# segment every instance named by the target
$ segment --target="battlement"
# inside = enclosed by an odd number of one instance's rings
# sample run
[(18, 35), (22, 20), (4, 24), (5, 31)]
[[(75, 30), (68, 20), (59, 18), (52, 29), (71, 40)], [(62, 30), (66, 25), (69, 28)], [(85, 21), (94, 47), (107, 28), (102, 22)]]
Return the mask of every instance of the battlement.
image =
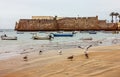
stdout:
[(18, 23), (16, 23), (15, 29), (17, 30), (32, 31), (30, 30), (34, 31), (39, 30), (40, 32), (40, 30), (44, 31), (48, 30), (46, 31), (53, 31), (62, 30), (69, 31), (74, 30), (72, 31), (77, 30), (104, 30), (113, 29), (111, 30), (117, 29), (118, 26), (115, 24), (110, 24), (106, 23), (106, 20), (98, 20), (98, 16), (92, 17), (60, 17), (54, 16), (56, 17), (50, 16), (32, 16), (32, 19), (20, 19)]

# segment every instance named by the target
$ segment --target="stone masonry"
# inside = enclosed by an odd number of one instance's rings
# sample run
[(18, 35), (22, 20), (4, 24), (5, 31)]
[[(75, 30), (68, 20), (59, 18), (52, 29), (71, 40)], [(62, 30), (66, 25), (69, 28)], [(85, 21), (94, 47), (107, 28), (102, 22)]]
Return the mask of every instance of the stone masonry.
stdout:
[(45, 17), (41, 16), (42, 18), (39, 17), (35, 18), (35, 17), (32, 19), (20, 19), (19, 22), (16, 22), (15, 29), (15, 30), (22, 31), (59, 31), (57, 30), (68, 31), (83, 30), (117, 30), (118, 28), (117, 24), (113, 23), (106, 23), (106, 20), (98, 20), (98, 16), (94, 17), (59, 17), (59, 19), (56, 18), (58, 18), (57, 16), (52, 18), (51, 16), (47, 17), (43, 16)]

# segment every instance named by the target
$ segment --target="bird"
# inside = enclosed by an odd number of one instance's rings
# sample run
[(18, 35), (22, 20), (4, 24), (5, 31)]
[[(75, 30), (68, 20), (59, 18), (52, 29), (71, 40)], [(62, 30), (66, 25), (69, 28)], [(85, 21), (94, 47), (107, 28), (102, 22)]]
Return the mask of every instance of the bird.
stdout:
[(79, 46), (77, 47), (83, 49), (85, 49), (83, 47)]
[(60, 50), (58, 51), (59, 55), (62, 55), (62, 51)]
[(24, 61), (28, 61), (28, 59), (27, 55), (23, 57)]
[(89, 57), (87, 52), (90, 47), (92, 47), (92, 45), (90, 45), (84, 48), (80, 46), (78, 46), (78, 48), (85, 49), (84, 52), (86, 58), (88, 59)]
[(74, 57), (73, 55), (66, 58), (69, 59), (72, 61)]
[(91, 45), (88, 46), (83, 48), (84, 47), (78, 46), (78, 48), (85, 49), (87, 52), (89, 48), (93, 46)]
[(43, 51), (40, 50), (39, 53), (39, 55), (41, 55)]
[(91, 45), (87, 46), (85, 49), (87, 50), (91, 47), (93, 46)]

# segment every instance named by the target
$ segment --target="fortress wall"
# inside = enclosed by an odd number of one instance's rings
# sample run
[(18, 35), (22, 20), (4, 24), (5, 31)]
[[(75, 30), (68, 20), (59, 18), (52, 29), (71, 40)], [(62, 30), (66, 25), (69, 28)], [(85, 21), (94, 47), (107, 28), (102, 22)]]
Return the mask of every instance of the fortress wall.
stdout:
[(87, 28), (86, 25), (86, 18), (85, 17), (83, 18), (79, 18), (75, 21), (77, 21), (76, 24), (76, 29), (86, 29)]
[(51, 19), (20, 19), (18, 23), (16, 23), (15, 30), (31, 31), (35, 31), (40, 30), (48, 31), (63, 30), (67, 31), (74, 30), (72, 31), (77, 30), (115, 30), (119, 27), (118, 26), (117, 24), (110, 23), (106, 23), (106, 21), (104, 20), (98, 20), (98, 16), (94, 17), (77, 17), (79, 18), (73, 17), (67, 17), (59, 19), (55, 18)]
[(43, 20), (29, 19), (21, 19), (18, 24), (17, 27), (18, 25), (17, 30), (28, 30), (26, 31), (30, 30), (34, 31), (35, 30), (55, 30), (56, 29), (54, 25), (54, 21), (53, 20), (49, 20), (41, 19)]
[(98, 26), (98, 16), (95, 17), (89, 17), (87, 18), (87, 22), (86, 26), (90, 29), (93, 30), (91, 29), (95, 30), (93, 29), (97, 30), (101, 28)]
[(109, 30), (118, 30), (118, 24), (112, 23), (107, 23), (108, 29)]
[(82, 30), (91, 29), (89, 30), (95, 29), (99, 29), (98, 22), (98, 18), (96, 17), (91, 17), (87, 18), (85, 17), (79, 18), (81, 17), (77, 18), (73, 17), (75, 18), (64, 18), (60, 20), (57, 21), (60, 31), (61, 29), (64, 30), (74, 30), (72, 29), (77, 30)]
[(57, 25), (59, 28), (59, 30), (71, 30), (75, 29), (74, 26), (75, 28), (75, 24), (76, 18), (65, 18), (61, 19), (57, 21)]
[(99, 23), (98, 24), (101, 30), (117, 30), (118, 29), (118, 25), (114, 23), (106, 23), (106, 20), (99, 20)]
[(100, 29), (108, 29), (108, 24), (107, 26), (106, 20), (99, 20), (98, 23), (98, 27), (99, 25)]

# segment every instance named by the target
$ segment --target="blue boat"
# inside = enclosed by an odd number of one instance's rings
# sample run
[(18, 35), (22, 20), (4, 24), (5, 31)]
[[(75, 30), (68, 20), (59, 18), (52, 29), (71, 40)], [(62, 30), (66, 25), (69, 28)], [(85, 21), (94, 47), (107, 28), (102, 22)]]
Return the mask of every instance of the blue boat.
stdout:
[(74, 35), (71, 33), (53, 33), (53, 36), (56, 37), (72, 37)]

